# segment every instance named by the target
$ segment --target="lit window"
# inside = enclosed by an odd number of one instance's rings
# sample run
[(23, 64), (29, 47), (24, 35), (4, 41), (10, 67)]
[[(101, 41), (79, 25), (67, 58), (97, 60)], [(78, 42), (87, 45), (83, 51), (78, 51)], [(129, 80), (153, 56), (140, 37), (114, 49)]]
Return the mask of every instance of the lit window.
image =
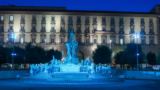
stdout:
[(23, 45), (23, 41), (24, 41), (22, 37), (20, 40), (21, 45), (22, 43)]
[(10, 17), (10, 21), (13, 21), (13, 16), (11, 15)]
[(123, 45), (123, 39), (120, 39), (120, 45)]
[(1, 21), (4, 21), (4, 17), (5, 16), (1, 15)]

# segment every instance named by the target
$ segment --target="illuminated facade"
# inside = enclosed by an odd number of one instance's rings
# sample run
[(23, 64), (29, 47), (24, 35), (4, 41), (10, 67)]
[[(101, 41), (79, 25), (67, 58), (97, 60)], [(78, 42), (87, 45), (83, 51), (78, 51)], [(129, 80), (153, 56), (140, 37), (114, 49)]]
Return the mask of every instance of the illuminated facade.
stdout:
[(11, 33), (16, 33), (15, 46), (19, 46), (24, 48), (26, 44), (30, 42), (34, 45), (38, 45), (44, 47), (46, 43), (46, 49), (57, 49), (63, 51), (63, 55), (66, 56), (67, 50), (64, 44), (68, 39), (68, 26), (71, 26), (75, 34), (74, 40), (78, 41), (79, 47), (78, 51), (85, 59), (88, 55), (92, 56), (93, 51), (97, 45), (106, 45), (110, 47), (111, 43), (111, 48), (114, 53), (118, 52), (124, 49), (128, 43), (136, 43), (134, 36), (135, 32), (140, 34), (140, 38), (139, 38), (137, 43), (142, 44), (142, 48), (145, 53), (147, 53), (151, 50), (157, 54), (159, 52), (160, 40), (159, 19), (159, 15), (155, 13), (146, 13), (124, 12), (118, 12), (96, 11), (70, 11), (63, 8), (58, 8), (50, 7), (52, 8), (40, 7), (24, 7), (0, 6), (0, 43), (7, 47), (12, 47)]

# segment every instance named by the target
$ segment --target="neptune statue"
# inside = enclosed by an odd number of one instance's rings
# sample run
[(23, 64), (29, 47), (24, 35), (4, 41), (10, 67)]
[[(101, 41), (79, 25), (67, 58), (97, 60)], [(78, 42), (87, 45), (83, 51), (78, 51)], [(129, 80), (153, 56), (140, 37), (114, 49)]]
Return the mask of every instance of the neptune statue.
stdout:
[(77, 41), (73, 41), (74, 35), (73, 31), (71, 30), (71, 26), (69, 26), (69, 42), (68, 40), (65, 44), (67, 48), (68, 52), (67, 50), (67, 57), (65, 59), (64, 63), (68, 63), (72, 64), (70, 63), (74, 64), (78, 64), (79, 62), (75, 52), (75, 48), (76, 49), (78, 45)]

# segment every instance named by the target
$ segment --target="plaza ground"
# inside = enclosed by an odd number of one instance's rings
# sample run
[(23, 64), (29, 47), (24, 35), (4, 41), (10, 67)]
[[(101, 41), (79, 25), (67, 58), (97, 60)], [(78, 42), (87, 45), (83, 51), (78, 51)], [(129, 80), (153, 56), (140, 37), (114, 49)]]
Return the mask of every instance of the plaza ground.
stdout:
[(16, 83), (18, 82), (14, 79), (10, 79), (6, 80), (0, 80), (0, 90), (159, 90), (160, 80), (128, 80), (128, 79), (121, 83), (117, 83), (103, 84), (96, 84), (92, 85), (88, 84), (81, 85), (73, 84), (75, 85), (71, 84), (60, 84), (56, 85), (52, 84), (48, 85), (50, 84), (30, 84)]

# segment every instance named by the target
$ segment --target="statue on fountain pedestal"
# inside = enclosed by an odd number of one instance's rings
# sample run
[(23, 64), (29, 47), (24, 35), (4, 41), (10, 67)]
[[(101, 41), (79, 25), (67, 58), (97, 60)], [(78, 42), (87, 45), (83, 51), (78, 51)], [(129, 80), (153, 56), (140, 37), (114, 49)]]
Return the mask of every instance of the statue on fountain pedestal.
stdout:
[(69, 63), (78, 64), (79, 63), (78, 58), (76, 55), (75, 50), (76, 49), (78, 45), (77, 41), (73, 41), (74, 35), (73, 30), (72, 32), (70, 25), (69, 27), (69, 42), (68, 40), (65, 44), (67, 48), (68, 52), (67, 50), (67, 57), (65, 59), (64, 63)]

